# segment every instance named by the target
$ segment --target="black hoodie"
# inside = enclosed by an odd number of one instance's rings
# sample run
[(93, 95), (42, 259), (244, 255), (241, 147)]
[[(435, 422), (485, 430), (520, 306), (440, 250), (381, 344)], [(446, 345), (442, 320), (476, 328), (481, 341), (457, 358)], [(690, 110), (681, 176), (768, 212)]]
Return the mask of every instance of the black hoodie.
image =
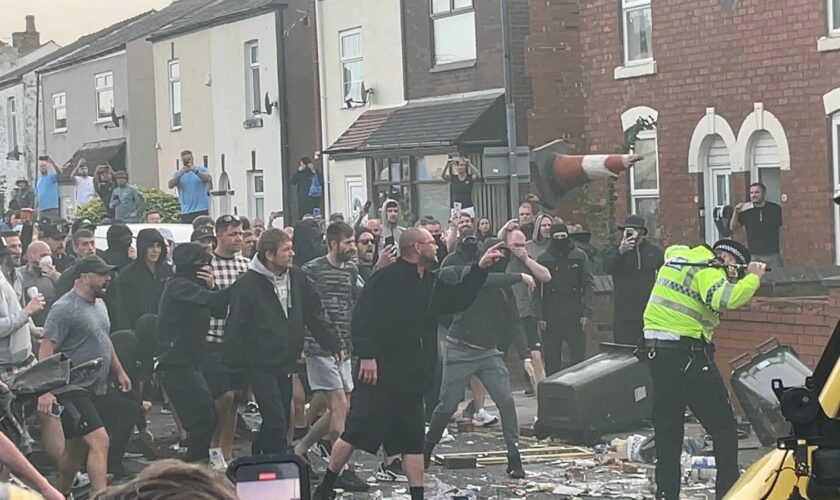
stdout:
[(295, 265), (301, 266), (311, 260), (326, 254), (326, 250), (323, 239), (323, 234), (317, 221), (313, 219), (307, 219), (296, 222), (294, 225), (293, 248), (295, 253), (294, 260)]
[(176, 268), (175, 276), (166, 282), (160, 302), (157, 324), (157, 352), (160, 363), (164, 367), (168, 365), (198, 367), (203, 362), (205, 347), (205, 338), (209, 329), (211, 313), (217, 317), (225, 317), (230, 293), (234, 286), (221, 291), (208, 289), (205, 283), (195, 276), (201, 261), (209, 265), (210, 255), (204, 247), (196, 243), (183, 243), (174, 249), (173, 258)]
[(108, 249), (102, 255), (103, 260), (110, 264), (122, 269), (132, 262), (128, 255), (128, 250), (131, 245), (133, 237), (132, 231), (125, 224), (115, 224), (108, 228), (106, 239), (107, 237)]
[[(145, 314), (156, 314), (164, 286), (165, 281), (173, 277), (173, 270), (167, 262), (167, 249), (164, 237), (155, 229), (150, 228), (139, 231), (137, 238), (137, 259), (121, 270), (116, 281), (117, 299), (120, 305), (119, 310), (123, 317), (120, 327), (133, 330), (138, 319)], [(159, 243), (161, 247), (161, 254), (155, 266), (154, 272), (149, 268), (144, 259), (146, 252), (155, 243)]]

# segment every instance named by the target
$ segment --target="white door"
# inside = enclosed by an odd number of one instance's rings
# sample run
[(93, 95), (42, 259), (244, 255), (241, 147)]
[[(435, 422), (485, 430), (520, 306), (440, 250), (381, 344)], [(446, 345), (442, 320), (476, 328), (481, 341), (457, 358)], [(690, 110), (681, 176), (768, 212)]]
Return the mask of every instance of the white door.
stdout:
[(707, 168), (705, 196), (706, 218), (706, 228), (707, 242), (711, 244), (720, 239), (720, 233), (715, 223), (714, 217), (716, 209), (721, 209), (725, 206), (730, 205), (731, 180), (731, 170), (729, 152), (721, 136), (715, 136), (709, 150), (706, 163)]
[[(840, 187), (840, 114), (835, 114), (832, 121), (832, 127), (833, 175), (834, 191), (837, 192)], [(835, 263), (840, 265), (840, 206), (834, 204), (835, 245)]]
[(765, 185), (767, 189), (766, 199), (777, 204), (781, 204), (781, 177), (780, 164), (777, 146), (775, 140), (769, 132), (762, 130), (757, 133), (753, 141), (753, 178)]

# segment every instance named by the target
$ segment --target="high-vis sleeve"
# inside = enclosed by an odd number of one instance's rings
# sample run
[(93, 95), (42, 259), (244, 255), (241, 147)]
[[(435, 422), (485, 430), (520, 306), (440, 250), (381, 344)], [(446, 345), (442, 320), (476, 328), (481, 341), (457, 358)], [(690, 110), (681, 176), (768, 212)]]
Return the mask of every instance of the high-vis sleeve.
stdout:
[(750, 274), (735, 283), (729, 283), (724, 270), (720, 269), (705, 269), (696, 275), (695, 279), (699, 288), (699, 292), (707, 307), (719, 313), (723, 313), (731, 309), (737, 309), (745, 305), (754, 295), (760, 287), (760, 280), (756, 275)]

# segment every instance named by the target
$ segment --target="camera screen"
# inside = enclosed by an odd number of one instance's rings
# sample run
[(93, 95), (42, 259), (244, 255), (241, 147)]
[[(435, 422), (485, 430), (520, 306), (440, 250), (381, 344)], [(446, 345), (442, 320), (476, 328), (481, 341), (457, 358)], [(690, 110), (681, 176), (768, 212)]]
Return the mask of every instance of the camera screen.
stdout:
[(296, 463), (267, 463), (265, 464), (241, 466), (236, 472), (236, 482), (237, 494), (240, 500), (301, 500), (300, 474)]

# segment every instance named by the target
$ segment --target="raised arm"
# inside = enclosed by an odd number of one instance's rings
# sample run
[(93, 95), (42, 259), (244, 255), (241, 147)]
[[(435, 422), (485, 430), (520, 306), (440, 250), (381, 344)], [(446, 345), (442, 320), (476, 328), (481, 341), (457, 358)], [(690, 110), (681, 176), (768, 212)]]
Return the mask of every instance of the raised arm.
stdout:
[(734, 234), (742, 225), (740, 221), (740, 216), (741, 210), (743, 206), (743, 203), (740, 203), (735, 206), (733, 211), (733, 215), (730, 221), (730, 231)]
[(449, 182), (451, 179), (451, 167), (453, 163), (452, 159), (448, 159), (446, 164), (442, 172), (441, 177), (443, 180)]

